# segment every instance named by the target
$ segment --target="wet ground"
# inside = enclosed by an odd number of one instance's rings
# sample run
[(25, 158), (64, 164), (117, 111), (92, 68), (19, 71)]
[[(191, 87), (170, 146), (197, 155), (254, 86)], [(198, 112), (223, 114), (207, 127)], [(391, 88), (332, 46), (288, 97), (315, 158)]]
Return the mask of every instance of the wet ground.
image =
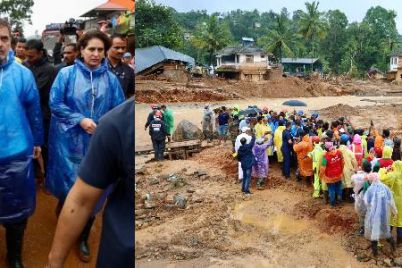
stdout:
[[(47, 257), (50, 250), (53, 237), (57, 223), (57, 220), (54, 211), (57, 204), (57, 199), (50, 195), (44, 194), (42, 190), (38, 190), (37, 193), (37, 205), (35, 213), (29, 219), (24, 241), (23, 256), (23, 262), (26, 268), (46, 267)], [(84, 263), (79, 260), (75, 247), (70, 253), (64, 267), (72, 267), (76, 268), (83, 267), (95, 267), (98, 248), (100, 239), (101, 223), (101, 216), (98, 216), (92, 228), (89, 240), (89, 245), (92, 252), (92, 257), (90, 263)], [(6, 262), (6, 257), (5, 232), (4, 228), (0, 228), (0, 268), (7, 267)]]

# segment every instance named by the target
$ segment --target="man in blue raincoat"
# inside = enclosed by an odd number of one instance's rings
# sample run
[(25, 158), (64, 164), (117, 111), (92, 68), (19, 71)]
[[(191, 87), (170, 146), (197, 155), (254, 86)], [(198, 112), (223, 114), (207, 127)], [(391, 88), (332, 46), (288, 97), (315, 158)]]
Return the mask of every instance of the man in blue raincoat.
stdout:
[(33, 75), (28, 69), (14, 60), (14, 54), (11, 49), (11, 31), (8, 22), (0, 18), (0, 126), (0, 225), (4, 226), (6, 230), (7, 258), (10, 267), (23, 267), (21, 257), (24, 232), (28, 217), (33, 214), (35, 207), (35, 185), (32, 166), (32, 159), (40, 157), (43, 140), (43, 132), (42, 117), (39, 99), (39, 95)]

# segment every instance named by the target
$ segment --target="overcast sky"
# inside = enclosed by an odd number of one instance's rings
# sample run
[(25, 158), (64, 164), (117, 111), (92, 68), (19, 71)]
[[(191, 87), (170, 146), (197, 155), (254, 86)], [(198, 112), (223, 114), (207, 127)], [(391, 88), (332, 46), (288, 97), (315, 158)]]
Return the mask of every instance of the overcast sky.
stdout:
[(24, 28), (25, 32), (25, 36), (32, 36), (37, 30), (39, 35), (40, 35), (45, 28), (46, 24), (55, 23), (63, 23), (70, 18), (74, 18), (76, 19), (81, 15), (85, 13), (95, 7), (108, 1), (106, 0), (34, 0), (33, 12), (32, 17), (32, 25), (26, 24)]
[[(193, 10), (206, 10), (210, 13), (215, 12), (224, 12), (238, 9), (247, 10), (252, 10), (256, 9), (262, 12), (271, 10), (278, 12), (285, 6), (292, 15), (293, 11), (300, 9), (305, 10), (305, 3), (308, 0), (218, 0), (155, 0), (156, 3), (160, 3), (172, 7), (178, 11), (183, 12)], [(398, 16), (396, 20), (398, 32), (402, 34), (402, 1), (398, 0), (319, 0), (319, 10), (324, 11), (338, 9), (347, 15), (349, 22), (357, 21), (360, 22), (364, 17), (367, 10), (371, 7), (379, 5), (385, 8), (395, 10)], [(312, 2), (311, 0), (307, 2)]]

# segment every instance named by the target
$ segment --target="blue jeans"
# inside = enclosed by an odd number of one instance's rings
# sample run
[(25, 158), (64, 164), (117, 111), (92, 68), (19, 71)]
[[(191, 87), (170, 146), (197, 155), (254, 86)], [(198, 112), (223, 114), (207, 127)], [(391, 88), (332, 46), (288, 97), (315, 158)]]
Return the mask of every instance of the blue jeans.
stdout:
[(219, 125), (218, 130), (220, 136), (227, 136), (228, 129), (228, 125)]
[(249, 192), (249, 188), (251, 180), (251, 176), (252, 168), (248, 168), (246, 169), (242, 168), (243, 172), (242, 188), (242, 192)]
[(336, 196), (336, 194), (341, 201), (342, 199), (342, 181), (339, 181), (335, 183), (327, 183), (328, 191), (329, 195), (330, 203), (331, 206), (335, 206)]

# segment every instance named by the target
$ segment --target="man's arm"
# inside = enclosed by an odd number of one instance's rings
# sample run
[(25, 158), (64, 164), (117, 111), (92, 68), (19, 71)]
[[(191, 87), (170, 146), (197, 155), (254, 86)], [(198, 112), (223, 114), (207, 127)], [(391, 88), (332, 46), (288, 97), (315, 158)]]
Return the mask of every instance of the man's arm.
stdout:
[(64, 267), (64, 263), (68, 255), (70, 250), (82, 231), (88, 219), (93, 211), (97, 201), (100, 197), (103, 191), (86, 183), (79, 177), (73, 186), (66, 200), (60, 215), (57, 226), (51, 250), (48, 257), (48, 267), (53, 268)]

